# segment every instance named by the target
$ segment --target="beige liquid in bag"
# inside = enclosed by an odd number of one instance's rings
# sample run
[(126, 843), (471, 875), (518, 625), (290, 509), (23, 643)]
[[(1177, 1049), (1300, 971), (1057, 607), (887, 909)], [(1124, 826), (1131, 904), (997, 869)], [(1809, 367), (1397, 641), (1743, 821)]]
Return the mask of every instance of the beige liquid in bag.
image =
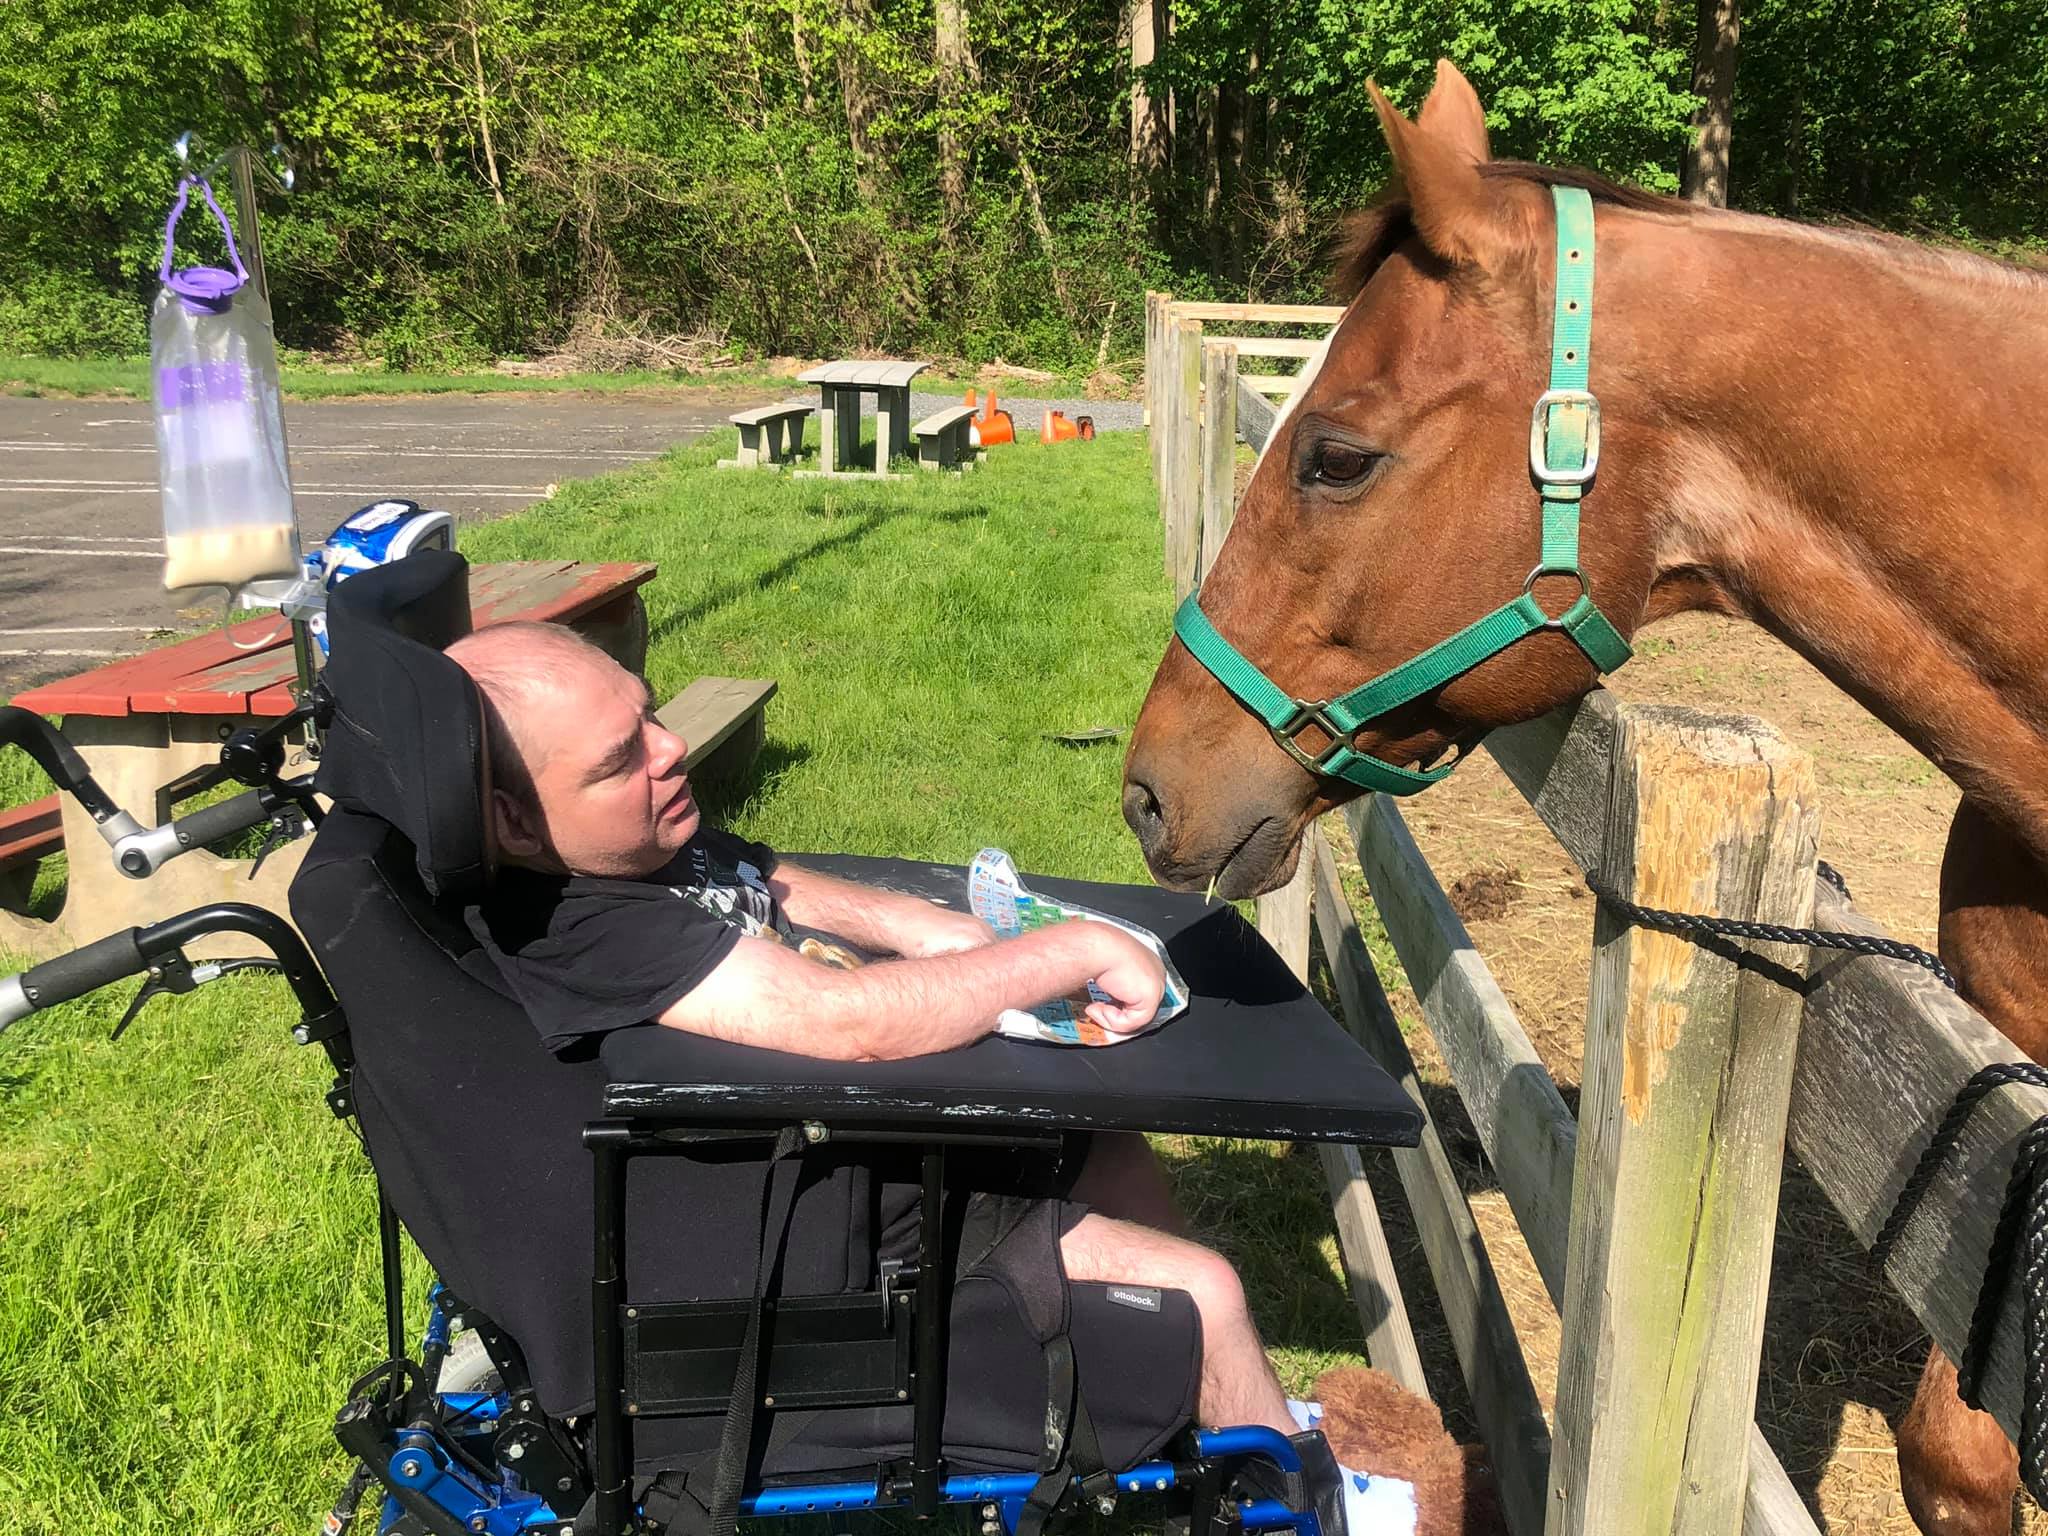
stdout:
[(291, 527), (267, 523), (215, 528), (167, 536), (165, 544), (164, 588), (175, 589), (197, 586), (222, 586), (234, 589), (252, 581), (270, 577), (288, 577), (298, 574), (299, 562)]

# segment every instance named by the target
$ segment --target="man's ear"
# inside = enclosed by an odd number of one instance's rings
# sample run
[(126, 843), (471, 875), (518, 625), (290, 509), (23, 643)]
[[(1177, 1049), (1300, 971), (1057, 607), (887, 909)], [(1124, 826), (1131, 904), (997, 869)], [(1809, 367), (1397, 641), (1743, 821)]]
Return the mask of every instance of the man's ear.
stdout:
[(1415, 127), (1461, 149), (1475, 161), (1483, 163), (1490, 160), (1490, 147), (1483, 109), (1471, 84), (1449, 60), (1439, 58), (1436, 67), (1436, 81), (1417, 115)]
[(1468, 146), (1406, 120), (1374, 83), (1367, 86), (1407, 196), (1415, 230), (1430, 251), (1452, 266), (1494, 273), (1506, 268), (1528, 241), (1529, 232), (1502, 184), (1483, 179)]
[(492, 837), (499, 857), (514, 862), (530, 862), (545, 854), (546, 845), (536, 818), (509, 791), (494, 787), (489, 791), (489, 812)]

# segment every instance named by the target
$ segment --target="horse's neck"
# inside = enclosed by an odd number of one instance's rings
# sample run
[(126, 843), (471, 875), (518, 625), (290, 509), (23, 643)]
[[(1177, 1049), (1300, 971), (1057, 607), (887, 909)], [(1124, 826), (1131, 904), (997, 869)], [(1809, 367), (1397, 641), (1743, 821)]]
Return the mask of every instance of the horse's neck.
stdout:
[(1670, 482), (1655, 534), (1658, 579), (1649, 616), (1700, 605), (1732, 609), (1772, 630), (1893, 727), (2048, 858), (2048, 455), (2048, 406), (2037, 377), (2048, 356), (2048, 282), (1932, 252), (1902, 252), (1852, 237), (1783, 232), (1757, 221), (1731, 221), (1721, 236), (1719, 304), (1697, 299), (1681, 306), (1696, 368), (1664, 386), (1674, 421), (1662, 454)]

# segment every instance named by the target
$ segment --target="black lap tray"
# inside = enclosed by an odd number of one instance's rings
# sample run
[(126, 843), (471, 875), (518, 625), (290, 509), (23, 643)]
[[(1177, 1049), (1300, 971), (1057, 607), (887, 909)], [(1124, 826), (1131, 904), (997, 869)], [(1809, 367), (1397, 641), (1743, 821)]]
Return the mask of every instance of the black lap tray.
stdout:
[[(1135, 921), (1161, 936), (1194, 997), (1187, 1012), (1147, 1036), (1107, 1048), (1057, 1047), (992, 1038), (956, 1052), (892, 1062), (840, 1064), (719, 1042), (651, 1024), (614, 1033), (603, 1044), (608, 1113), (708, 1124), (770, 1123), (805, 1117), (876, 1130), (944, 1122), (979, 1131), (1118, 1129), (1410, 1146), (1418, 1141), (1421, 1117), (1399, 1087), (1332, 1018), (1231, 906), (1148, 887), (1102, 884), (1026, 875), (1032, 889)], [(913, 861), (793, 854), (789, 860), (837, 876), (966, 907), (965, 870)]]

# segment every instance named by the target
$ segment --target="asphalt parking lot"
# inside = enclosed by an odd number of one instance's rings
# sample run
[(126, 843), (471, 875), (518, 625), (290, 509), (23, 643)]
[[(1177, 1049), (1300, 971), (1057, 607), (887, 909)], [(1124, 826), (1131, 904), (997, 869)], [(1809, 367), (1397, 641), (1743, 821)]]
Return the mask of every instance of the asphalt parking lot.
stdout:
[[(155, 631), (205, 628), (220, 616), (195, 603), (200, 592), (168, 593), (161, 586), (161, 535), (153, 424), (147, 402), (0, 397), (0, 697), (138, 650)], [(383, 497), (405, 497), (468, 521), (499, 516), (547, 498), (553, 485), (653, 458), (675, 443), (721, 425), (743, 403), (730, 400), (537, 393), (335, 400), (287, 406), (291, 461), (302, 544), (318, 543), (351, 511)]]

